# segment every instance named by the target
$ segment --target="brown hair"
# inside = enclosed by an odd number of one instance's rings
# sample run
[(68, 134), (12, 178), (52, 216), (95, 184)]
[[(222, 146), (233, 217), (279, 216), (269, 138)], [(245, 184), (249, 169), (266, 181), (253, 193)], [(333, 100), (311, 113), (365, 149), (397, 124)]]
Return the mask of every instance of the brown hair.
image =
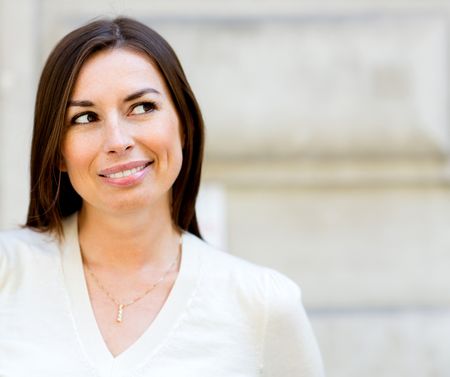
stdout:
[(204, 127), (201, 113), (197, 102), (175, 53), (167, 42), (156, 32), (138, 21), (123, 17), (110, 20), (96, 20), (71, 32), (60, 41), (51, 53), (44, 67), (40, 79), (36, 98), (30, 169), (31, 179), (30, 200), (26, 225), (41, 231), (55, 232), (62, 237), (62, 219), (81, 209), (82, 199), (74, 190), (66, 173), (60, 170), (61, 146), (65, 131), (65, 118), (68, 102), (79, 72), (86, 60), (98, 51), (118, 47), (130, 48), (148, 55), (158, 68), (167, 85), (180, 120), (184, 137), (183, 161), (180, 173), (172, 188), (172, 215), (174, 223), (182, 229), (200, 236), (196, 215), (195, 207), (200, 181), (204, 142)]

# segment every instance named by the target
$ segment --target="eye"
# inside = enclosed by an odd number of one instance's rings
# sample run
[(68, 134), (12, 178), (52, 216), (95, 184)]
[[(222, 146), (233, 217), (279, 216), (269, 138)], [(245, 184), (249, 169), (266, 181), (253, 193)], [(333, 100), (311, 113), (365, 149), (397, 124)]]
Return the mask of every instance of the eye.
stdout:
[(97, 115), (95, 113), (91, 112), (84, 112), (86, 113), (79, 114), (73, 117), (71, 121), (72, 124), (86, 124), (97, 121), (98, 119)]
[(144, 102), (136, 105), (132, 108), (130, 113), (133, 115), (138, 115), (152, 112), (153, 111), (157, 108), (156, 107), (155, 103), (151, 102)]

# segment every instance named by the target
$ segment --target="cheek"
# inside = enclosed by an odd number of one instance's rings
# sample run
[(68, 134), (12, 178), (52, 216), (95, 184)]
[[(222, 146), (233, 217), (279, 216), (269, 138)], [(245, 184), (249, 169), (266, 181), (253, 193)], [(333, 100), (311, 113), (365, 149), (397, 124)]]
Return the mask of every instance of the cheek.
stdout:
[(175, 162), (173, 163), (180, 164), (180, 167), (181, 166), (183, 155), (183, 138), (179, 128), (178, 125), (175, 125), (172, 130), (171, 136), (169, 142), (171, 146), (171, 152), (172, 156), (171, 159)]
[(150, 128), (150, 132), (146, 134), (146, 139), (149, 144), (152, 144), (152, 149), (158, 150), (162, 152), (166, 151), (169, 155), (169, 158), (178, 158), (178, 154), (182, 154), (182, 132), (180, 129), (177, 118), (166, 118), (162, 119), (158, 126), (154, 128)]
[(65, 138), (62, 145), (62, 155), (63, 159), (62, 164), (65, 169), (65, 171), (69, 173), (69, 177), (75, 174), (80, 174), (82, 169), (85, 169), (89, 164), (91, 157), (94, 153), (92, 139), (88, 138), (83, 135), (74, 135), (68, 134)]

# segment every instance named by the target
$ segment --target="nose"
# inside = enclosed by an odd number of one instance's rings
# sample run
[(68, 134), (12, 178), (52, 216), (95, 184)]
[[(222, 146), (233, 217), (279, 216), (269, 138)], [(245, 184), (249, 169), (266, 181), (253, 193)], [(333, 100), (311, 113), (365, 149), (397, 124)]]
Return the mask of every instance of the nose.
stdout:
[(116, 116), (111, 116), (105, 121), (104, 134), (104, 149), (105, 153), (110, 154), (116, 154), (118, 155), (131, 150), (134, 146), (134, 140), (130, 131), (130, 130), (125, 121)]

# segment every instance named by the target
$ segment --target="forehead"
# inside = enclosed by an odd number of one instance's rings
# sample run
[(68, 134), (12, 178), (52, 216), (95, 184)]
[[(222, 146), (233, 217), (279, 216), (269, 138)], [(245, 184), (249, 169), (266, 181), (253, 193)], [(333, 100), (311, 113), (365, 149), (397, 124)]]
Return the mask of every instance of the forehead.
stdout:
[(129, 48), (114, 48), (100, 51), (91, 56), (82, 66), (76, 80), (72, 93), (72, 99), (80, 95), (90, 94), (93, 95), (112, 91), (114, 93), (120, 94), (121, 91), (139, 90), (144, 86), (150, 85), (162, 93), (166, 91), (166, 86), (163, 77), (150, 57), (144, 53), (133, 50)]

